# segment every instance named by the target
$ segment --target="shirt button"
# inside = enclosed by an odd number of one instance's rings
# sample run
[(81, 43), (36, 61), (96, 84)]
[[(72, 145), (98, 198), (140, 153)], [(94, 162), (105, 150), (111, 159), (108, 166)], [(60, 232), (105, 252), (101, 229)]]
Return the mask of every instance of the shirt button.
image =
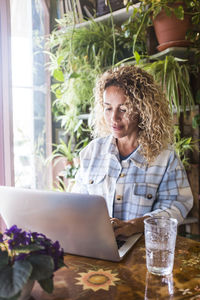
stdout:
[(147, 197), (148, 199), (152, 199), (152, 194), (148, 194)]
[(122, 173), (121, 172), (120, 177), (125, 177), (125, 175), (126, 174)]
[(117, 200), (119, 201), (123, 199), (123, 196), (121, 195), (117, 195), (116, 197), (116, 201)]
[(89, 180), (89, 184), (93, 184), (95, 182), (93, 180)]

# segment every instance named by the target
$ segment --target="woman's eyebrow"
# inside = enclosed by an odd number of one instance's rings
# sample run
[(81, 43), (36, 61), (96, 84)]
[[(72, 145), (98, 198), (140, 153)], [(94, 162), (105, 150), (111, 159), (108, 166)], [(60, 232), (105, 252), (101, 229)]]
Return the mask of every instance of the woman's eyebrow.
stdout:
[[(112, 105), (112, 104), (107, 102), (103, 102), (104, 105)], [(122, 106), (126, 106), (126, 105), (122, 103), (122, 104), (117, 105), (120, 107)]]

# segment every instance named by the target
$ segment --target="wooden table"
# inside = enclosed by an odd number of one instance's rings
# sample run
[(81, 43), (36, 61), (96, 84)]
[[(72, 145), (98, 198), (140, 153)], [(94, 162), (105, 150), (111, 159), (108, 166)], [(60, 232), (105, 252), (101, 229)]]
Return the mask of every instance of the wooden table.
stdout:
[(189, 239), (178, 236), (176, 245), (174, 269), (172, 275), (163, 277), (161, 276), (155, 276), (147, 272), (145, 254), (144, 237), (141, 238), (125, 258), (122, 262), (118, 263), (93, 259), (71, 255), (66, 255), (65, 262), (69, 268), (62, 268), (55, 273), (54, 282), (54, 293), (48, 294), (41, 290), (40, 286), (36, 283), (32, 292), (32, 299), (39, 300), (130, 300), (151, 299), (155, 300), (170, 299), (181, 299), (200, 300), (200, 243)]

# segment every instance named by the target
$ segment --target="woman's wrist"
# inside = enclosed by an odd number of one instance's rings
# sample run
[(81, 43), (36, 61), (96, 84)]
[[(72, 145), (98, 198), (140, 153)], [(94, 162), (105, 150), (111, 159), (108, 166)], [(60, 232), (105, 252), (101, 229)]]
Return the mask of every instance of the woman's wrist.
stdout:
[(128, 221), (131, 225), (132, 223), (133, 233), (133, 234), (139, 232), (144, 232), (144, 221), (147, 217), (148, 219), (148, 216), (143, 216), (145, 217), (141, 217), (133, 219)]

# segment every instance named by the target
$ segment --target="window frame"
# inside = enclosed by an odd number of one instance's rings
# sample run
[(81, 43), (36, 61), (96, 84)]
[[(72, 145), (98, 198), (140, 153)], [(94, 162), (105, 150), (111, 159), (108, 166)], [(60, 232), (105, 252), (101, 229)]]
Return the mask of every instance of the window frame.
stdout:
[(12, 91), (11, 56), (11, 51), (10, 36), (11, 32), (10, 15), (10, 2), (6, 0), (0, 0), (0, 58), (0, 75), (1, 73), (0, 82), (0, 145), (0, 185), (14, 185), (14, 170), (13, 147), (13, 121), (12, 108)]

